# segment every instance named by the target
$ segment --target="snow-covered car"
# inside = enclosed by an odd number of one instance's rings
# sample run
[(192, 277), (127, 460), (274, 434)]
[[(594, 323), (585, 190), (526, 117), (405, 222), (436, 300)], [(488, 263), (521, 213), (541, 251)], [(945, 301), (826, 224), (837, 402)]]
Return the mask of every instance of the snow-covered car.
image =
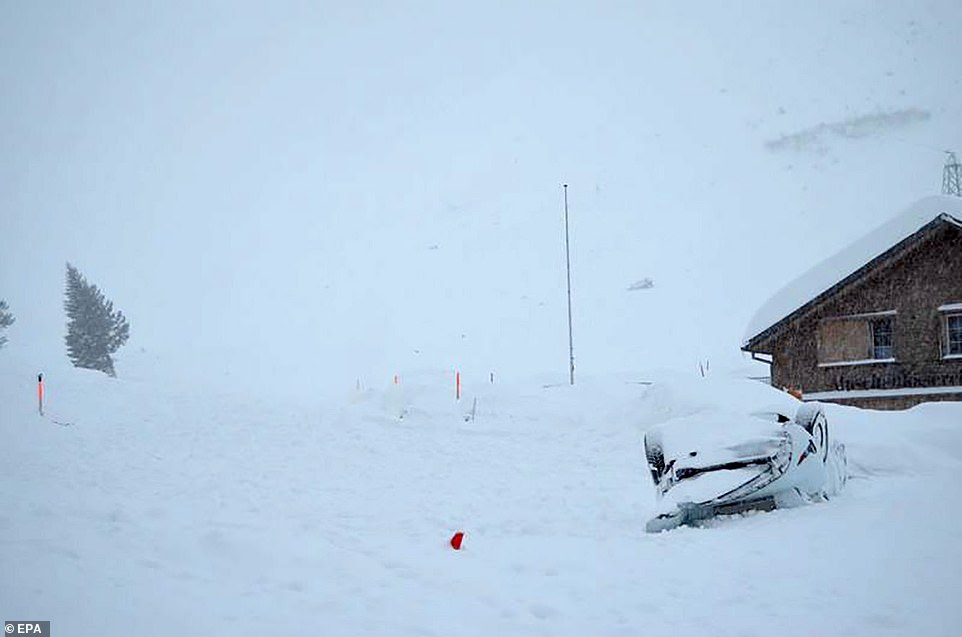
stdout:
[(703, 414), (668, 421), (648, 431), (644, 440), (648, 466), (656, 488), (659, 507), (657, 515), (646, 524), (647, 532), (658, 532), (717, 516), (753, 510), (768, 510), (825, 500), (839, 492), (847, 478), (845, 447), (831, 435), (824, 410), (819, 403), (806, 403), (799, 406), (792, 418), (777, 410), (755, 411), (749, 415)]

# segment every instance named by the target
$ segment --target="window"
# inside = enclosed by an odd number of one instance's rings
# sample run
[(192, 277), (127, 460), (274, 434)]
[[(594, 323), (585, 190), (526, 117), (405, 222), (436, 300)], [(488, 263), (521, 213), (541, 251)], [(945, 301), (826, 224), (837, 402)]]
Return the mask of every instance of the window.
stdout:
[(881, 311), (859, 314), (824, 318), (819, 322), (817, 330), (817, 346), (818, 364), (822, 366), (859, 365), (893, 361), (895, 357), (894, 346), (894, 333), (896, 318), (896, 311)]
[(962, 355), (962, 314), (946, 315), (947, 344), (946, 353), (949, 355)]
[(871, 320), (872, 346), (872, 358), (877, 360), (880, 359), (890, 359), (894, 358), (893, 340), (893, 321), (891, 317), (886, 317)]

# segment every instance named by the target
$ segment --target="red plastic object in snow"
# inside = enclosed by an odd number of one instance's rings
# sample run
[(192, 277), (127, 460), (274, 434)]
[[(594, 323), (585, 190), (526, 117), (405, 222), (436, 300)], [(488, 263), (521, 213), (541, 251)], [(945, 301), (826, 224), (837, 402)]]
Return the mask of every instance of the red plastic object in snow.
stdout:
[(450, 541), (451, 546), (455, 550), (460, 550), (463, 541), (464, 533), (458, 530), (452, 537)]

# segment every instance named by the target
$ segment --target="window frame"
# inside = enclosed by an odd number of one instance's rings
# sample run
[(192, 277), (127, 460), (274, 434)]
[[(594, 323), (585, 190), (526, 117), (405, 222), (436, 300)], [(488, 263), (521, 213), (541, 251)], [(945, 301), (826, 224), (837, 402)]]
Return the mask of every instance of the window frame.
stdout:
[(958, 340), (959, 349), (953, 353), (952, 348), (952, 341), (950, 338), (950, 321), (957, 318), (960, 322), (960, 329), (962, 329), (962, 312), (945, 312), (943, 315), (943, 336), (944, 338), (943, 359), (958, 358), (962, 359), (962, 340)]
[[(895, 319), (894, 315), (888, 315), (868, 319), (870, 335), (870, 348), (871, 360), (879, 361), (884, 360), (895, 360)], [(880, 335), (887, 335), (888, 345), (879, 345), (876, 337)], [(877, 327), (881, 324), (887, 324), (887, 331), (879, 331)], [(879, 348), (883, 348), (887, 355), (879, 356)]]
[[(818, 368), (829, 368), (868, 365), (891, 364), (897, 362), (895, 355), (895, 336), (898, 313), (896, 309), (823, 317), (819, 319), (816, 329), (816, 359)], [(838, 321), (849, 321), (861, 323), (864, 327), (867, 339), (864, 345), (865, 358), (849, 358), (837, 360), (826, 360), (822, 358), (824, 347), (822, 325), (834, 323)], [(890, 320), (891, 357), (875, 358), (874, 322), (880, 320)]]

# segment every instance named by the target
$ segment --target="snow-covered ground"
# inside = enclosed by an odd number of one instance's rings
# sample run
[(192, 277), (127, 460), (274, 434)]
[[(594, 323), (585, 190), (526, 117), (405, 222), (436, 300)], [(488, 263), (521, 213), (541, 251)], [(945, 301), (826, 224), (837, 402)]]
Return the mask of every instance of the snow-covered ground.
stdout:
[[(939, 187), (945, 149), (962, 150), (961, 2), (956, 1), (819, 3), (782, 0), (743, 6), (712, 2), (576, 3), (155, 3), (147, 13), (139, 3), (0, 3), (0, 191), (0, 294), (16, 317), (0, 356), (0, 619), (51, 619), (55, 635), (640, 635), (953, 635), (960, 632), (962, 425), (961, 405), (930, 405), (893, 415), (830, 407), (831, 422), (848, 446), (853, 477), (839, 499), (809, 508), (753, 515), (659, 535), (642, 532), (656, 505), (641, 449), (645, 429), (672, 417), (787, 399), (760, 384), (725, 379), (768, 372), (738, 351), (746, 322), (771, 293)], [(67, 367), (63, 347), (63, 262), (78, 266), (131, 320), (131, 340), (119, 354), (117, 380)], [(569, 338), (561, 183), (569, 183), (574, 342), (579, 378), (530, 378), (546, 370), (567, 371)], [(36, 415), (35, 377), (47, 372), (48, 419)], [(658, 372), (613, 373), (657, 367), (711, 371), (708, 379)], [(464, 372), (464, 398), (453, 398), (453, 366)], [(468, 534), (460, 553), (446, 543), (458, 528)]]
[[(650, 535), (642, 530), (655, 505), (640, 443), (644, 429), (672, 417), (788, 398), (753, 381), (659, 373), (581, 379), (574, 388), (542, 379), (507, 384), (466, 376), (462, 401), (455, 401), (452, 372), (427, 372), (360, 386), (348, 382), (338, 397), (234, 395), (143, 380), (114, 378), (64, 367), (47, 370), (47, 419), (36, 415), (35, 372), (12, 355), (0, 358), (0, 611), (5, 619), (50, 619), (56, 635), (278, 634), (382, 635), (621, 635), (656, 634), (767, 635), (957, 635), (962, 616), (956, 593), (962, 589), (962, 495), (962, 404), (928, 404), (897, 414), (829, 406), (832, 427), (847, 445), (852, 476), (843, 494), (829, 503), (715, 521), (707, 527)], [(467, 533), (462, 551), (454, 552), (446, 541), (459, 528)]]

